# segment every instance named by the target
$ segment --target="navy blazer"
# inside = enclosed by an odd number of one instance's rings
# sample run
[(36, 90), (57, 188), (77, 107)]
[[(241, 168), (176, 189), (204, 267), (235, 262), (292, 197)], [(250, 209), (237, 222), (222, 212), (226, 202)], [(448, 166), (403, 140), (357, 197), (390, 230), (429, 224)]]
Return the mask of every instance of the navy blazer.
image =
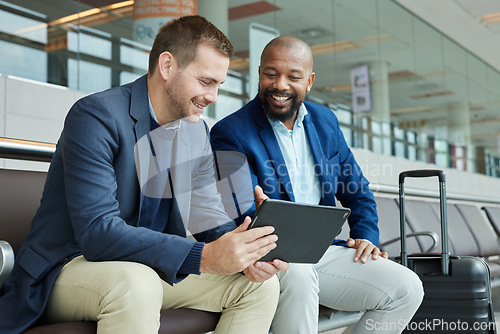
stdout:
[[(344, 138), (335, 115), (331, 110), (323, 106), (308, 102), (304, 102), (308, 113), (305, 117), (303, 123), (311, 148), (315, 163), (315, 167), (321, 186), (321, 200), (320, 204), (334, 206), (336, 197), (343, 206), (351, 209), (352, 213), (348, 220), (350, 228), (350, 236), (354, 238), (367, 239), (377, 245), (379, 236), (378, 227), (378, 218), (373, 194), (369, 187), (369, 183), (363, 174)], [(247, 158), (253, 185), (260, 185), (263, 189), (264, 193), (271, 198), (294, 201), (293, 191), (284, 159), (272, 128), (266, 116), (258, 96), (239, 110), (216, 123), (211, 130), (211, 141), (213, 151), (234, 151), (244, 154)], [(245, 215), (252, 216), (255, 212), (255, 205), (236, 221), (240, 222)], [(341, 244), (345, 245), (345, 241), (335, 240), (333, 244)]]
[[(40, 206), (33, 220), (31, 230), (16, 256), (15, 266), (5, 285), (5, 294), (0, 300), (0, 333), (20, 333), (36, 321), (43, 312), (53, 283), (63, 265), (82, 253), (88, 261), (131, 261), (145, 264), (156, 270), (167, 283), (173, 284), (187, 276), (177, 272), (196, 241), (191, 238), (161, 233), (138, 226), (143, 196), (140, 184), (144, 175), (143, 170), (151, 171), (154, 166), (149, 166), (148, 152), (136, 154), (151, 128), (146, 75), (132, 83), (88, 96), (76, 102), (69, 112), (48, 173)], [(179, 210), (172, 210), (169, 221), (178, 219), (193, 235), (208, 242), (237, 226), (225, 214), (215, 184), (212, 154), (206, 124), (202, 121), (196, 123), (182, 122), (171, 160), (180, 167), (171, 171), (173, 194)], [(205, 232), (210, 228), (212, 233)]]

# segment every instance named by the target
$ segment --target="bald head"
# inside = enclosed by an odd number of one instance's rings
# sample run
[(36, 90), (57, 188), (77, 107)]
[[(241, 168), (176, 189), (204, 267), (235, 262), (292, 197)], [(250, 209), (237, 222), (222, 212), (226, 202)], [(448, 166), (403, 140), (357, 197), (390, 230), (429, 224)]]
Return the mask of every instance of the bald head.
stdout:
[(307, 64), (309, 71), (312, 72), (313, 68), (313, 56), (311, 50), (307, 44), (303, 41), (297, 38), (289, 36), (279, 36), (270, 41), (265, 47), (262, 53), (261, 58), (261, 65), (264, 58), (271, 49), (276, 48), (282, 48), (292, 50), (295, 54), (303, 59), (305, 64)]

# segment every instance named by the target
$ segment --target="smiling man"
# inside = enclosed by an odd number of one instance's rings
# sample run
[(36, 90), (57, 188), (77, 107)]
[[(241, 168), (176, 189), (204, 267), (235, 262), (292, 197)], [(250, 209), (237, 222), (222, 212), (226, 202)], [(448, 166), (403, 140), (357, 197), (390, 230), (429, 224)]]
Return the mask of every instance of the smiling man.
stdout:
[[(222, 313), (215, 333), (267, 333), (277, 304), (279, 287), (275, 274), (289, 265), (280, 261), (263, 264), (255, 262), (275, 247), (277, 238), (270, 227), (248, 230), (249, 218), (239, 227), (225, 213), (215, 183), (212, 153), (208, 137), (208, 128), (204, 121), (198, 121), (206, 106), (217, 101), (218, 87), (225, 79), (233, 48), (227, 37), (208, 21), (200, 16), (190, 16), (172, 20), (160, 28), (150, 54), (149, 73), (132, 83), (88, 96), (76, 102), (69, 112), (49, 170), (41, 204), (25, 242), (17, 254), (15, 266), (5, 285), (5, 294), (0, 300), (0, 333), (18, 334), (36, 322), (97, 321), (97, 333), (144, 334), (158, 333), (161, 309), (183, 307)], [(265, 196), (259, 191), (255, 197), (261, 202)]]
[[(408, 269), (387, 259), (387, 254), (378, 248), (378, 220), (374, 198), (368, 183), (345, 141), (335, 114), (324, 106), (304, 101), (313, 84), (315, 77), (312, 52), (306, 43), (293, 37), (283, 36), (273, 39), (263, 50), (259, 72), (259, 95), (236, 112), (215, 124), (211, 131), (212, 150), (238, 152), (246, 156), (254, 186), (259, 184), (270, 198), (313, 204), (335, 206), (337, 200), (352, 211), (349, 219), (350, 237), (347, 241), (335, 240), (318, 264), (291, 264), (288, 271), (278, 273), (281, 291), (279, 302), (272, 328), (273, 334), (291, 334), (318, 333), (318, 303), (339, 310), (364, 312), (363, 316), (351, 333), (399, 333), (413, 316), (423, 298), (422, 285), (417, 275)], [(377, 331), (371, 326), (374, 322), (380, 324), (397, 323), (401, 325), (392, 331)], [(256, 212), (254, 208), (241, 215), (240, 220)], [(300, 247), (300, 236), (297, 236), (297, 247)]]

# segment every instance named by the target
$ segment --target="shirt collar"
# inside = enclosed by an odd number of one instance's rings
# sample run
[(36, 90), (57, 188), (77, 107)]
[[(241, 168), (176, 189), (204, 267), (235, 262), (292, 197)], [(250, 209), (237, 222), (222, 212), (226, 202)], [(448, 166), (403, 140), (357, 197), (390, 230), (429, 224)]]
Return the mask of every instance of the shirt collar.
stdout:
[[(176, 120), (176, 121), (171, 122), (163, 126), (163, 128), (175, 130), (179, 129), (181, 125), (181, 121), (180, 120)], [(149, 94), (148, 92), (148, 97), (149, 111), (152, 117), (157, 124), (158, 122), (155, 112), (154, 114), (154, 112)]]
[(269, 121), (273, 129), (284, 133), (288, 133), (292, 132), (298, 127), (302, 127), (304, 118), (308, 113), (306, 108), (304, 104), (302, 103), (298, 111), (297, 117), (292, 130), (287, 129), (283, 124), (281, 121), (268, 118)]

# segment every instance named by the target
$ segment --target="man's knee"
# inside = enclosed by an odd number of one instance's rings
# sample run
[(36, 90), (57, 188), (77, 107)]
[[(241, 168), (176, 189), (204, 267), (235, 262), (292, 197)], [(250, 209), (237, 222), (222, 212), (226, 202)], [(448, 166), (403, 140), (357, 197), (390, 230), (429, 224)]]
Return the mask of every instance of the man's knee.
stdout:
[(291, 264), (289, 270), (284, 272), (279, 272), (280, 288), (281, 292), (285, 291), (295, 293), (303, 293), (307, 294), (312, 293), (317, 295), (319, 292), (319, 282), (318, 275), (316, 271), (312, 265), (306, 264)]
[(422, 283), (418, 275), (406, 267), (398, 265), (393, 272), (394, 276), (397, 280), (392, 282), (392, 291), (389, 293), (392, 307), (403, 308), (407, 310), (411, 313), (417, 310), (423, 300), (424, 292)]
[(260, 301), (265, 301), (263, 304), (270, 307), (274, 313), (278, 303), (280, 291), (280, 286), (279, 281), (276, 275), (261, 283), (260, 285), (254, 292)]
[(135, 309), (150, 310), (159, 313), (162, 304), (163, 290), (161, 280), (155, 271), (149, 267), (138, 263), (126, 263), (117, 270), (116, 274), (116, 284), (110, 292), (104, 299), (107, 305), (114, 304), (114, 307), (128, 309)]
[(424, 296), (424, 292), (422, 283), (420, 279), (416, 273), (406, 268), (405, 267), (400, 281), (401, 283), (399, 289), (401, 290), (400, 294), (407, 300), (408, 305), (413, 305), (417, 307), (421, 304)]

